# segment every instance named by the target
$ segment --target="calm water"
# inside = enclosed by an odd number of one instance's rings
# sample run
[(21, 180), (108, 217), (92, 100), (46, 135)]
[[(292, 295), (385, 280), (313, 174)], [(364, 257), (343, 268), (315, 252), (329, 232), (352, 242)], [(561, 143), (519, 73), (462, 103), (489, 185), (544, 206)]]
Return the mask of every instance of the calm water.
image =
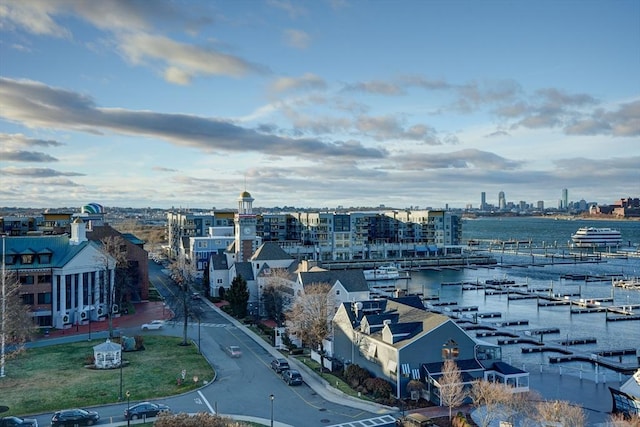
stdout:
[[(509, 301), (507, 295), (485, 296), (482, 290), (463, 291), (461, 286), (440, 286), (447, 282), (475, 281), (483, 282), (488, 279), (508, 278), (520, 283), (528, 282), (532, 287), (545, 288), (552, 287), (554, 293), (581, 292), (582, 298), (601, 298), (613, 296), (613, 305), (640, 304), (640, 290), (613, 289), (611, 282), (582, 282), (564, 280), (559, 277), (565, 273), (598, 275), (605, 274), (622, 274), (626, 276), (640, 276), (640, 258), (608, 259), (603, 263), (599, 263), (507, 268), (489, 268), (412, 272), (410, 281), (397, 282), (396, 287), (408, 288), (409, 292), (421, 292), (425, 295), (440, 295), (440, 301), (456, 301), (459, 306), (478, 306), (478, 312), (501, 312), (502, 318), (480, 319), (480, 322), (529, 319), (529, 325), (511, 327), (520, 330), (535, 329), (554, 326), (560, 329), (560, 334), (548, 334), (543, 337), (545, 342), (558, 342), (567, 338), (572, 339), (595, 337), (598, 343), (594, 344), (571, 346), (572, 349), (591, 353), (595, 351), (632, 348), (637, 350), (640, 357), (640, 321), (606, 322), (605, 313), (571, 314), (568, 306), (548, 307), (538, 307), (535, 299), (529, 300)], [(571, 235), (580, 227), (590, 226), (615, 228), (620, 230), (626, 245), (640, 244), (640, 222), (615, 221), (559, 220), (536, 218), (492, 218), (465, 221), (463, 227), (463, 239), (499, 240), (530, 240), (539, 247), (552, 245), (565, 246)], [(548, 361), (552, 353), (539, 353), (523, 354), (520, 349), (531, 345), (510, 345), (502, 347), (503, 358), (515, 365), (530, 371), (540, 369), (563, 369), (565, 373), (579, 375), (595, 379), (594, 369), (591, 364), (574, 362), (551, 366)], [(517, 256), (492, 252), (499, 262), (507, 264), (522, 264), (531, 259), (528, 255)], [(599, 380), (615, 380), (621, 377), (617, 374), (600, 370)], [(636, 361), (636, 356), (623, 356), (622, 362)], [(496, 345), (498, 338), (481, 338)]]

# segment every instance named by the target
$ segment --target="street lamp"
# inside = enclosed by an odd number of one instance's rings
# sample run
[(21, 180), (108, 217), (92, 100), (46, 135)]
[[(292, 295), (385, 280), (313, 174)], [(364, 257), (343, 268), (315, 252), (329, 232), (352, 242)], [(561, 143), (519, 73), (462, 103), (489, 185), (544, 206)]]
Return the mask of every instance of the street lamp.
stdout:
[(274, 395), (272, 394), (270, 394), (271, 408), (270, 427), (273, 427), (274, 423), (274, 402)]
[(130, 392), (128, 391), (126, 391), (127, 403), (127, 415), (128, 413), (127, 422), (127, 426), (130, 426), (131, 415), (130, 412)]
[(120, 356), (120, 388), (119, 401), (122, 401), (123, 399), (123, 362), (122, 353), (122, 349), (121, 347)]

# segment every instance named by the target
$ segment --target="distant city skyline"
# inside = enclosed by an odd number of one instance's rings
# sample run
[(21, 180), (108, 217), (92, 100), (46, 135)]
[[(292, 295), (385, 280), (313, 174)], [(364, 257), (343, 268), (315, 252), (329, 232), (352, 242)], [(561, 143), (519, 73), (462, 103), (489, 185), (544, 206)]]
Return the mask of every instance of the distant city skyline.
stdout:
[(640, 58), (638, 54), (640, 3), (634, 0), (576, 2), (543, 0), (536, 2), (470, 1), (367, 1), (331, 0), (311, 2), (272, 0), (249, 2), (171, 1), (133, 2), (5, 1), (0, 9), (0, 205), (24, 207), (80, 206), (91, 202), (120, 207), (234, 207), (238, 194), (246, 188), (256, 199), (256, 206), (335, 207), (366, 206), (454, 208), (480, 207), (480, 192), (486, 192), (486, 204), (498, 205), (498, 194), (503, 191), (507, 202), (544, 202), (545, 207), (557, 207), (564, 188), (569, 190), (568, 199), (609, 204), (622, 197), (637, 197), (640, 176)]

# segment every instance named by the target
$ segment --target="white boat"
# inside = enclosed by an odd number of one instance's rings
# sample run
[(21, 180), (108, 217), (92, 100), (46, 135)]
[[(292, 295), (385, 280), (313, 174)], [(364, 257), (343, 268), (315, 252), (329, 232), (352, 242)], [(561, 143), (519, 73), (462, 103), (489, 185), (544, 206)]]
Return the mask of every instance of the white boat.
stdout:
[(401, 278), (400, 271), (397, 266), (391, 264), (387, 265), (383, 265), (371, 270), (365, 270), (363, 271), (366, 281), (381, 280), (393, 280)]
[(581, 227), (571, 237), (575, 247), (604, 247), (619, 246), (622, 242), (621, 234), (619, 230), (609, 228)]

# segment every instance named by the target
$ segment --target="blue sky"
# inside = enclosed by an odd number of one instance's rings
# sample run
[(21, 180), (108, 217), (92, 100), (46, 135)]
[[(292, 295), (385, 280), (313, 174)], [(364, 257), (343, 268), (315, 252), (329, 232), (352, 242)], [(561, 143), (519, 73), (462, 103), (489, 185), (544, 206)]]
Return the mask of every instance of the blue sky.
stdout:
[(507, 200), (557, 206), (563, 188), (569, 189), (569, 199), (610, 203), (622, 197), (640, 197), (640, 3), (636, 1), (413, 1), (407, 0), (229, 1), (20, 1), (0, 0), (0, 206), (45, 207), (80, 206), (93, 201), (108, 206), (234, 208), (240, 191), (251, 191), (255, 206), (336, 207), (377, 206), (427, 208), (478, 206), (482, 190), (490, 203), (497, 204), (498, 191), (505, 191)]

